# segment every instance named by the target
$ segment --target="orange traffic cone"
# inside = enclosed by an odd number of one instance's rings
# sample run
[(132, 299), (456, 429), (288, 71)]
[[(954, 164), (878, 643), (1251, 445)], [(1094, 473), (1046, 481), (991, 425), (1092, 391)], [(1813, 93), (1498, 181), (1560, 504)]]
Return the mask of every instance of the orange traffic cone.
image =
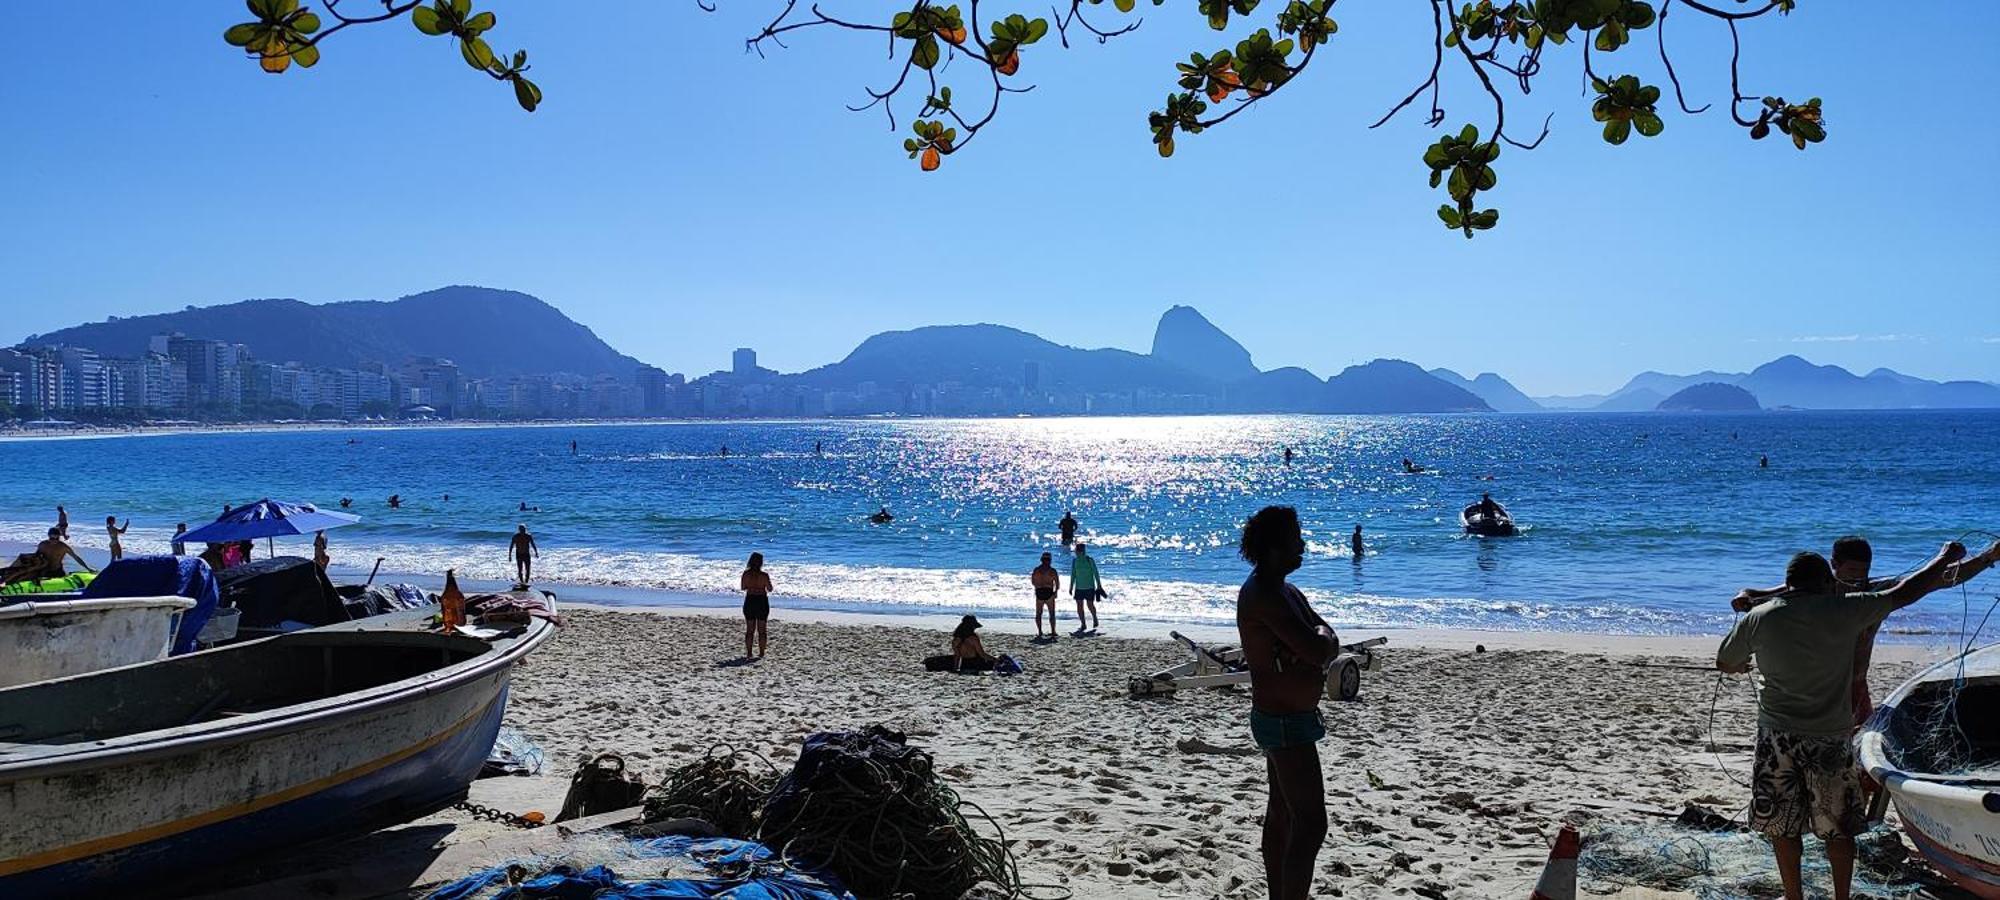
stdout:
[(1577, 892), (1578, 858), (1580, 850), (1580, 835), (1572, 825), (1564, 824), (1550, 855), (1549, 860), (1529, 900), (1576, 900)]

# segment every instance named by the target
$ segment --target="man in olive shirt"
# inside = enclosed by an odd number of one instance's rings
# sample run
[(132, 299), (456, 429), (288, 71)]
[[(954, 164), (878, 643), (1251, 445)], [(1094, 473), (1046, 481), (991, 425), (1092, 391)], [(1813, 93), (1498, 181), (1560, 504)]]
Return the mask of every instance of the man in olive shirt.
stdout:
[(1954, 564), (1966, 556), (1964, 547), (1953, 541), (1921, 569), (1885, 591), (1841, 594), (1827, 560), (1814, 552), (1795, 555), (1786, 571), (1787, 594), (1755, 608), (1739, 620), (1719, 648), (1716, 667), (1727, 673), (1748, 672), (1753, 656), (1762, 675), (1749, 825), (1771, 838), (1787, 900), (1804, 900), (1801, 875), (1802, 835), (1808, 830), (1824, 838), (1837, 900), (1849, 898), (1855, 849), (1853, 839), (1865, 826), (1863, 795), (1849, 737), (1853, 727), (1850, 689), (1857, 638), (1889, 615), (1945, 585)]
[(1248, 520), (1242, 532), (1240, 554), (1254, 569), (1238, 593), (1237, 621), (1243, 656), (1251, 675), (1251, 732), (1265, 758), (1270, 785), (1261, 847), (1271, 896), (1275, 900), (1303, 900), (1310, 895), (1316, 856), (1327, 834), (1323, 776), (1316, 745), (1327, 733), (1318, 710), (1328, 665), (1339, 653), (1339, 643), (1332, 630), (1285, 577), (1301, 566), (1305, 547), (1296, 511), (1290, 507), (1266, 507)]

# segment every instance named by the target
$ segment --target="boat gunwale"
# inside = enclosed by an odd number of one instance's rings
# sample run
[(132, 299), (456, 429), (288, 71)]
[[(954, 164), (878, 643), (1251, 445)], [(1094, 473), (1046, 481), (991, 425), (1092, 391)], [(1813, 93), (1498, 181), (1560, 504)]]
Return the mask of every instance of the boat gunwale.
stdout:
[[(497, 647), (489, 642), (490, 652), (419, 675), (375, 687), (267, 710), (240, 717), (134, 733), (105, 740), (51, 745), (15, 744), (11, 747), (48, 747), (44, 752), (29, 751), (11, 760), (0, 756), (0, 784), (32, 778), (56, 776), (110, 762), (125, 764), (207, 750), (214, 746), (240, 743), (303, 730), (329, 721), (348, 718), (413, 701), (468, 684), (511, 666), (555, 634), (555, 623), (534, 618), (524, 633)], [(324, 633), (353, 634), (419, 634), (415, 632), (358, 628), (344, 622)], [(283, 640), (293, 635), (282, 635), (238, 645), (244, 647), (267, 641)], [(237, 648), (218, 648), (217, 653)]]
[(185, 597), (169, 595), (142, 597), (92, 598), (56, 595), (55, 599), (37, 600), (0, 604), (0, 621), (34, 618), (41, 615), (76, 614), (126, 609), (146, 609), (164, 607), (184, 611), (197, 605), (196, 601)]

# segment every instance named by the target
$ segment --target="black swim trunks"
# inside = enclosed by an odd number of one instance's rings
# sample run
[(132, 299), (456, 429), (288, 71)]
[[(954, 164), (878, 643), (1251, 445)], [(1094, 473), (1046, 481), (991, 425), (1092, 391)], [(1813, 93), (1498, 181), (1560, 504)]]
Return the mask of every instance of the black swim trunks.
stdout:
[(1057, 596), (1057, 591), (1053, 588), (1039, 587), (1035, 589), (1035, 596), (1038, 603), (1053, 603)]
[(770, 609), (768, 595), (762, 594), (746, 594), (743, 606), (743, 614), (746, 620), (761, 621), (770, 618)]

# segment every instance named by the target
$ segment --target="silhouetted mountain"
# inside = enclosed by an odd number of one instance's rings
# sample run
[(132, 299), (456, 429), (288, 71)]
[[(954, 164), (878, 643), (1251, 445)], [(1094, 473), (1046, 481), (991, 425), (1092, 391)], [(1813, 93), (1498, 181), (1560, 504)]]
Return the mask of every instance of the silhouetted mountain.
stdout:
[(1505, 379), (1494, 373), (1482, 373), (1470, 381), (1451, 369), (1437, 368), (1429, 370), (1429, 374), (1475, 395), (1499, 412), (1529, 412), (1542, 410), (1543, 406), (1519, 390)]
[(1295, 367), (1286, 367), (1265, 372), (1230, 383), (1226, 391), (1226, 406), (1230, 411), (1260, 413), (1305, 413), (1320, 412), (1327, 400), (1327, 382), (1307, 370)]
[(1813, 364), (1797, 356), (1786, 356), (1759, 367), (1735, 383), (1757, 395), (1766, 405), (1829, 409), (1870, 409), (1924, 407), (2000, 407), (2000, 388), (1980, 382), (1965, 381), (1942, 383), (1908, 376), (1886, 369), (1877, 369), (1864, 378), (1837, 366)]
[[(1650, 392), (1647, 398), (1657, 402), (1659, 398), (1670, 396), (1688, 387), (1704, 383), (1735, 384), (1746, 376), (1742, 373), (1726, 373), (1707, 371), (1692, 375), (1673, 375), (1652, 371), (1637, 374), (1623, 386), (1606, 397), (1599, 405), (1632, 392), (1644, 390)], [(1614, 408), (1625, 410), (1634, 408), (1633, 401), (1623, 401)]]
[(25, 339), (28, 345), (74, 344), (111, 356), (132, 357), (143, 355), (153, 334), (179, 332), (193, 337), (245, 344), (259, 360), (351, 369), (369, 361), (398, 365), (411, 355), (449, 358), (469, 377), (487, 377), (561, 372), (630, 376), (639, 363), (608, 346), (590, 330), (543, 301), (521, 292), (455, 285), (390, 301), (353, 301), (313, 305), (290, 299), (264, 299), (86, 324)]
[(1491, 411), (1490, 406), (1474, 394), (1437, 378), (1414, 364), (1399, 360), (1378, 359), (1366, 364), (1350, 367), (1328, 380), (1323, 412), (1340, 413), (1440, 412)]
[(1036, 378), (1043, 389), (1094, 391), (1154, 390), (1169, 393), (1198, 393), (1218, 390), (1213, 381), (1152, 357), (1116, 349), (1086, 350), (1059, 345), (1018, 329), (988, 324), (926, 327), (878, 334), (865, 341), (840, 362), (793, 376), (815, 387), (849, 389), (866, 382), (892, 386), (954, 382), (981, 388), (1019, 388), (1025, 381), (1027, 363), (1037, 364)]
[(1232, 382), (1259, 374), (1249, 352), (1236, 341), (1211, 323), (1192, 307), (1175, 305), (1164, 314), (1157, 325), (1151, 352), (1152, 357), (1218, 382)]
[(1549, 395), (1531, 398), (1545, 410), (1586, 411), (1593, 409), (1608, 399), (1607, 395), (1599, 394), (1584, 394), (1580, 395)]
[(1650, 411), (1656, 409), (1666, 396), (1650, 388), (1642, 387), (1614, 394), (1596, 406), (1591, 410), (1602, 412), (1629, 412)]
[(1757, 398), (1748, 391), (1738, 386), (1717, 382), (1705, 382), (1681, 389), (1657, 405), (1657, 409), (1665, 411), (1721, 412), (1726, 411), (1755, 411), (1761, 409)]

